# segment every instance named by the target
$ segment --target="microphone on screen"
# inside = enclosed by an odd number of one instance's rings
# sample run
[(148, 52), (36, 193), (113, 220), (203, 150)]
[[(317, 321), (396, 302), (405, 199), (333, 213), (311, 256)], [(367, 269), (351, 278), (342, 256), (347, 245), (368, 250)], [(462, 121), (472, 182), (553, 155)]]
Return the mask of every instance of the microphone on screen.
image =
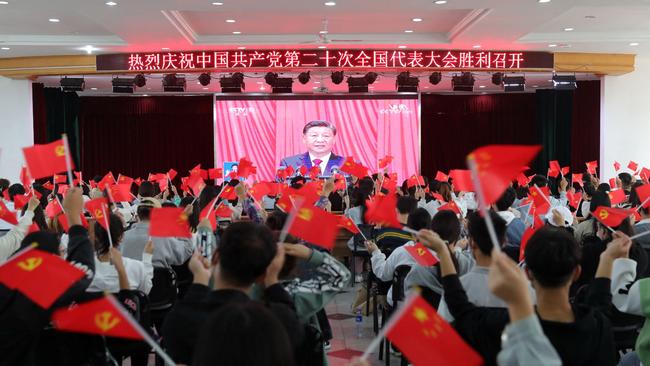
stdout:
[(339, 167), (335, 165), (331, 167), (330, 171), (332, 175), (337, 174), (339, 174)]

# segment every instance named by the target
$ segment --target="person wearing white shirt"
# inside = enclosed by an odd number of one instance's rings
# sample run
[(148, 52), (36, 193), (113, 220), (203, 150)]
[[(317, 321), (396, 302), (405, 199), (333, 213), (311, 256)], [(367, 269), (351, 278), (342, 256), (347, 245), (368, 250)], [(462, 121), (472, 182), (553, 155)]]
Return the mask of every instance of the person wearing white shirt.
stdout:
[(17, 225), (12, 228), (9, 232), (0, 238), (0, 263), (6, 261), (20, 246), (21, 241), (26, 235), (33, 221), (34, 211), (40, 202), (37, 197), (33, 196), (28, 203), (27, 209), (24, 214), (20, 219)]
[[(120, 289), (119, 273), (113, 264), (108, 233), (99, 223), (95, 223), (95, 247), (96, 251), (95, 266), (95, 275), (86, 292), (97, 292), (106, 291), (112, 293), (118, 293)], [(130, 290), (138, 290), (148, 295), (152, 287), (153, 271), (152, 259), (154, 247), (152, 241), (149, 241), (145, 247), (142, 257), (142, 261), (126, 258), (122, 258), (125, 271), (127, 275)], [(111, 238), (114, 248), (118, 248), (123, 236), (124, 230), (122, 220), (114, 214), (110, 214), (109, 220), (110, 224)]]

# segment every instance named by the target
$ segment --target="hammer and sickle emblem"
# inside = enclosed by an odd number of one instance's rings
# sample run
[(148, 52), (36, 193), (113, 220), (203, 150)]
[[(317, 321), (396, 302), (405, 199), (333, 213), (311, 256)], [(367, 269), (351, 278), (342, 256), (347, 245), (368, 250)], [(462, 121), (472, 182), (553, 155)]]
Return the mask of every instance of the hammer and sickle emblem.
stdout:
[(65, 147), (63, 145), (59, 145), (55, 147), (55, 153), (57, 157), (61, 157), (65, 155)]
[(605, 210), (601, 210), (598, 214), (599, 218), (604, 219), (606, 219), (609, 215), (609, 213)]
[(120, 319), (116, 317), (109, 311), (105, 311), (95, 315), (95, 325), (104, 332), (106, 332), (111, 329), (115, 327), (120, 321)]
[(300, 219), (307, 221), (311, 221), (313, 214), (311, 210), (306, 208), (302, 208), (301, 210), (300, 208), (298, 215)]
[(30, 257), (23, 261), (17, 263), (18, 267), (26, 271), (32, 271), (41, 265), (43, 261), (43, 257)]
[(179, 215), (178, 220), (179, 223), (184, 223), (188, 221), (188, 216), (184, 212)]
[(103, 218), (103, 213), (101, 209), (95, 209), (95, 217), (99, 219), (99, 218)]
[(426, 253), (424, 249), (419, 247), (418, 246), (417, 251), (418, 255), (420, 256), (424, 256)]

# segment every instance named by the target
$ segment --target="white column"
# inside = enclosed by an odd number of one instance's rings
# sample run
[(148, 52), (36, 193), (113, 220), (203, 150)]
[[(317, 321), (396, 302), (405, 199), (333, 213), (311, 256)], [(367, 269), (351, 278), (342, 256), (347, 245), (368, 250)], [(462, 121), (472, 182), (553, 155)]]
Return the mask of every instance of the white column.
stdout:
[(19, 182), (20, 167), (24, 164), (24, 160), (21, 148), (34, 144), (32, 97), (32, 82), (28, 80), (16, 80), (3, 77), (0, 76), (0, 177), (8, 179), (13, 183)]

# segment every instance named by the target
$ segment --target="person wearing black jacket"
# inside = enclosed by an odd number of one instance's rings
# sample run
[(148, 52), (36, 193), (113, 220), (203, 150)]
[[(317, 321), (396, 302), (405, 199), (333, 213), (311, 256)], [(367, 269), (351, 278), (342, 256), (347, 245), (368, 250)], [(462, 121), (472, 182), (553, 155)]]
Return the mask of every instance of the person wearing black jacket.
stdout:
[[(599, 270), (589, 290), (584, 304), (570, 304), (569, 299), (569, 289), (571, 284), (580, 274), (580, 255), (578, 247), (572, 235), (564, 229), (547, 226), (537, 231), (529, 240), (525, 252), (527, 266), (526, 271), (536, 291), (537, 301), (536, 311), (545, 334), (562, 359), (563, 364), (572, 366), (615, 365), (616, 361), (613, 338), (608, 312), (611, 303), (610, 278)], [(465, 340), (484, 357), (485, 365), (496, 365), (496, 356), (500, 349), (501, 334), (509, 319), (507, 309), (501, 309), (478, 307), (469, 302), (466, 294), (459, 280), (448, 252), (444, 246), (444, 242), (433, 232), (424, 230), (418, 235), (423, 244), (434, 249), (440, 258), (445, 300), (451, 313), (455, 317), (454, 327)]]
[[(163, 344), (172, 358), (179, 364), (192, 364), (193, 356), (202, 329), (210, 314), (226, 304), (250, 302), (249, 293), (253, 284), (257, 279), (262, 278), (265, 287), (263, 298), (265, 304), (284, 327), (294, 350), (297, 351), (302, 342), (303, 329), (296, 314), (293, 300), (278, 281), (278, 276), (284, 262), (284, 249), (274, 241), (271, 231), (265, 226), (248, 222), (232, 223), (225, 231), (220, 244), (212, 259), (213, 270), (207, 260), (195, 252), (190, 261), (189, 266), (194, 276), (194, 282), (190, 287), (186, 295), (166, 317), (162, 330)], [(207, 286), (212, 276), (214, 283), (214, 290)], [(255, 352), (255, 345), (251, 345), (251, 352)], [(202, 339), (203, 343), (210, 340)]]
[[(94, 252), (86, 230), (81, 224), (80, 216), (83, 208), (83, 200), (80, 188), (70, 188), (63, 202), (64, 210), (70, 226), (67, 261), (84, 271), (86, 275), (69, 289), (48, 309), (44, 309), (19, 292), (0, 285), (0, 341), (0, 365), (31, 365), (44, 364), (38, 359), (49, 355), (38, 355), (39, 343), (43, 330), (47, 325), (54, 310), (66, 306), (71, 302), (88, 287), (94, 275)], [(59, 255), (59, 241), (53, 233), (39, 231), (28, 235), (22, 240), (20, 251), (35, 243), (37, 244), (35, 250), (41, 250)], [(50, 281), (57, 281), (53, 277)]]

